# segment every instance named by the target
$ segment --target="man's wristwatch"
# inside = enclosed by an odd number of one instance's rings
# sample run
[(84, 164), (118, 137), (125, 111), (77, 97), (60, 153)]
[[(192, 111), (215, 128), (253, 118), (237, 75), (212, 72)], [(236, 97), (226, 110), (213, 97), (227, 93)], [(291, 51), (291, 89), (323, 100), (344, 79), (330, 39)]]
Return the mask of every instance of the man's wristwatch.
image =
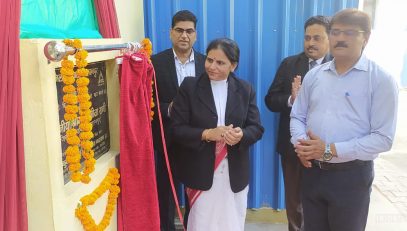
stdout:
[(330, 148), (330, 144), (326, 144), (324, 154), (322, 156), (323, 161), (330, 161), (333, 157), (333, 155)]

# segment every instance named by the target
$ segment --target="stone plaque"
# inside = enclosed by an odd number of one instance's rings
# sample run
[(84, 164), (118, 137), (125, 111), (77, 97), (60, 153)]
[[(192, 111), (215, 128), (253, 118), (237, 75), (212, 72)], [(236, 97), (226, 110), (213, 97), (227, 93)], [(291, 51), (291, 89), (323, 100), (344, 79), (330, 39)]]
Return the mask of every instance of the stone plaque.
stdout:
[[(94, 137), (92, 140), (94, 144), (93, 150), (95, 154), (94, 157), (96, 159), (100, 158), (103, 154), (109, 151), (110, 147), (109, 121), (108, 116), (108, 102), (106, 74), (106, 66), (104, 61), (91, 63), (87, 67), (89, 70), (89, 78), (90, 82), (88, 86), (92, 104), (91, 111)], [(60, 73), (60, 68), (56, 68), (56, 82), (58, 99), (59, 109), (60, 129), (62, 152), (64, 183), (68, 183), (70, 180), (70, 174), (68, 169), (68, 165), (66, 161), (66, 156), (65, 152), (68, 146), (65, 133), (69, 129), (73, 126), (77, 126), (78, 130), (79, 118), (70, 123), (64, 120), (64, 116), (63, 89), (62, 91), (64, 85)], [(81, 161), (82, 165), (84, 160), (82, 157)]]

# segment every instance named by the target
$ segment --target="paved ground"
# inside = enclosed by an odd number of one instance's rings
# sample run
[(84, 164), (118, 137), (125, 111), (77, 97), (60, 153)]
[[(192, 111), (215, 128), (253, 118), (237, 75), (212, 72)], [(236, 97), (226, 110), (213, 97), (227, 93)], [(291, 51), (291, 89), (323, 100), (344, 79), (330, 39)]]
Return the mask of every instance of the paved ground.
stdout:
[[(366, 231), (381, 231), (385, 230), (400, 231), (407, 231), (407, 142), (407, 89), (400, 90), (398, 121), (395, 140), (391, 151), (381, 154), (379, 158), (375, 160), (375, 179), (373, 183), (373, 189), (371, 197), (371, 203)], [(255, 223), (246, 223), (245, 231), (283, 231), (287, 230), (287, 224)]]

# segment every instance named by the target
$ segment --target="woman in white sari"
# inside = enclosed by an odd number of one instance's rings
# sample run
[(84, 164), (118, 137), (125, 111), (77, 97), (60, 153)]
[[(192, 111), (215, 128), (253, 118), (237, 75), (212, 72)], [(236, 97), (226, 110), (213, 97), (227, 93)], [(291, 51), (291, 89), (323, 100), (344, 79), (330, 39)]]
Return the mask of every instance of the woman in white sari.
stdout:
[(176, 176), (186, 187), (189, 204), (191, 208), (188, 221), (188, 231), (229, 231), (243, 231), (246, 212), (249, 177), (249, 147), (261, 138), (264, 130), (260, 123), (259, 112), (255, 102), (255, 93), (250, 84), (236, 77), (233, 71), (237, 68), (239, 60), (239, 48), (233, 40), (225, 38), (212, 41), (206, 50), (205, 73), (195, 78), (189, 77), (184, 80), (174, 101), (171, 113), (173, 146), (173, 160)]

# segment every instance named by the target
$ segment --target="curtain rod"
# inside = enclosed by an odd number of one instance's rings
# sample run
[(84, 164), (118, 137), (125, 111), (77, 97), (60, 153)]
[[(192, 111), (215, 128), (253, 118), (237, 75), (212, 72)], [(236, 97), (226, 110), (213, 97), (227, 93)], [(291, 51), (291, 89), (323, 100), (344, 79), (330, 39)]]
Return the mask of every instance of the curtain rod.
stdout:
[[(66, 55), (71, 55), (76, 53), (76, 49), (70, 46), (68, 46), (61, 42), (54, 41), (50, 41), (44, 45), (44, 54), (49, 61), (57, 62), (62, 60)], [(129, 43), (118, 44), (114, 44), (92, 45), (87, 45), (82, 47), (89, 53), (94, 52), (104, 51), (117, 50), (126, 49), (133, 50), (137, 50), (141, 47), (140, 43), (134, 42), (127, 42)]]

